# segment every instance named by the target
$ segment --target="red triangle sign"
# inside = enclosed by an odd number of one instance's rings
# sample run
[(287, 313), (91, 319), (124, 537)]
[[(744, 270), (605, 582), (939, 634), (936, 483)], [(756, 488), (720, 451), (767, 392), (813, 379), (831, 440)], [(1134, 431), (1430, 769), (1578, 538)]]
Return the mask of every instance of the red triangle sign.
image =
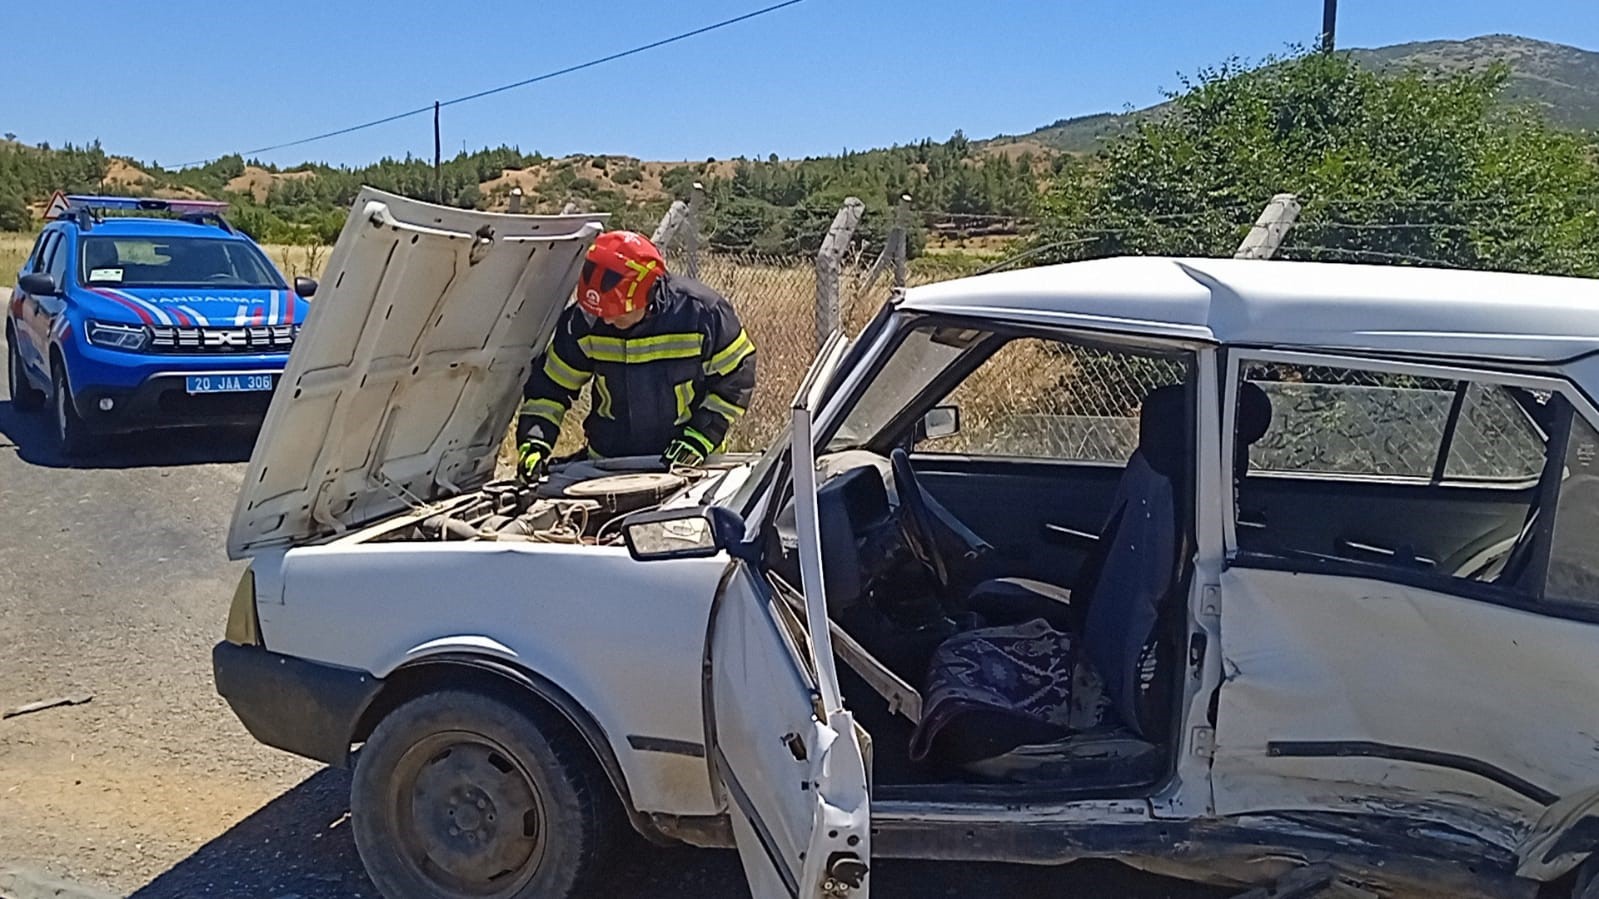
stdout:
[(44, 212), (44, 219), (52, 220), (68, 214), (69, 208), (66, 195), (58, 189), (51, 198)]

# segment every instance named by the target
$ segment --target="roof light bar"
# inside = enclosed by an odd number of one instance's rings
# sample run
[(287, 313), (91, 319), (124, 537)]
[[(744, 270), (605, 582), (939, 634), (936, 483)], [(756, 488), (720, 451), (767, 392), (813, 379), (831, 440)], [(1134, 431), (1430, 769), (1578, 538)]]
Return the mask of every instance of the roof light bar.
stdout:
[(69, 195), (64, 198), (65, 203), (51, 203), (52, 218), (72, 216), (81, 210), (167, 211), (181, 215), (212, 214), (220, 215), (230, 205), (223, 201), (153, 198), (149, 197), (125, 197), (82, 195)]

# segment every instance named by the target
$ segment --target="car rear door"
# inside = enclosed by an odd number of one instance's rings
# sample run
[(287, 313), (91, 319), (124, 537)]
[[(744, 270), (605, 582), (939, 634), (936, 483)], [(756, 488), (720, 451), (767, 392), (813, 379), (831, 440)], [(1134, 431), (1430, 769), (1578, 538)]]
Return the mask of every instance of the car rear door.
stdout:
[[(1459, 520), (1417, 521), (1411, 545), (1371, 546), (1345, 537), (1386, 518), (1381, 506), (1353, 513), (1343, 504), (1321, 503), (1248, 521), (1254, 473), (1244, 480), (1226, 525), (1229, 563), (1220, 583), (1224, 680), (1217, 705), (1213, 775), (1216, 811), (1227, 816), (1302, 808), (1447, 824), (1510, 850), (1524, 850), (1529, 835), (1571, 826), (1570, 808), (1599, 792), (1599, 770), (1593, 766), (1599, 709), (1593, 701), (1593, 672), (1599, 669), (1599, 558), (1591, 537), (1599, 522), (1599, 437), (1594, 410), (1565, 382), (1532, 376), (1261, 351), (1253, 359), (1289, 386), (1273, 397), (1274, 419), (1264, 441), (1282, 458), (1311, 460), (1321, 468), (1374, 460), (1391, 472), (1418, 448), (1446, 487), (1474, 490), (1467, 475), (1535, 473), (1516, 529), (1498, 545), (1453, 562), (1416, 552), (1440, 533), (1459, 543)], [(1530, 442), (1509, 408), (1447, 402), (1453, 384), (1483, 391), (1521, 390), (1540, 407)], [(1524, 856), (1525, 872), (1549, 874), (1560, 853)], [(1282, 444), (1304, 415), (1313, 415), (1297, 448)], [(1244, 375), (1235, 359), (1227, 401), (1233, 409)], [(1362, 403), (1331, 396), (1326, 386), (1355, 386)], [(1487, 519), (1477, 526), (1491, 539), (1501, 526)], [(1318, 522), (1306, 529), (1292, 515)]]
[(852, 899), (867, 897), (870, 850), (869, 788), (862, 734), (843, 705), (826, 622), (816, 503), (810, 405), (821, 396), (828, 365), (818, 365), (796, 399), (790, 445), (804, 593), (801, 611), (778, 594), (776, 585), (746, 561), (735, 562), (713, 609), (707, 647), (706, 709), (707, 749), (713, 778), (725, 794), (738, 848), (755, 899), (774, 897)]

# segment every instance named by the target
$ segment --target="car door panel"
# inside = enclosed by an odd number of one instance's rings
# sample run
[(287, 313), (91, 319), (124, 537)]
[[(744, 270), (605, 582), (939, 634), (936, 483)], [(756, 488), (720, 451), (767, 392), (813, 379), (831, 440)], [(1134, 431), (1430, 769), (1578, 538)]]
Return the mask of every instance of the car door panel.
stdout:
[(856, 734), (835, 729), (837, 722), (820, 719), (814, 699), (817, 686), (806, 670), (805, 649), (782, 623), (776, 595), (741, 564), (713, 613), (707, 704), (713, 772), (727, 794), (736, 838), (754, 897), (815, 897), (835, 851), (854, 851), (862, 842), (848, 839), (866, 829), (866, 780), (858, 749), (849, 751)]
[(1524, 524), (1536, 485), (1447, 485), (1393, 481), (1293, 477), (1255, 474), (1246, 479), (1239, 495), (1243, 515), (1237, 534), (1243, 551), (1270, 553), (1273, 547), (1288, 547), (1353, 558), (1379, 558), (1387, 551), (1405, 548), (1416, 555), (1436, 562), (1463, 561), (1485, 542), (1513, 539)]
[(1293, 808), (1405, 814), (1442, 821), (1510, 848), (1560, 797), (1591, 791), (1598, 783), (1599, 705), (1593, 702), (1593, 672), (1599, 669), (1599, 625), (1373, 579), (1235, 567), (1222, 575), (1224, 684), (1219, 698), (1213, 776), (1217, 812), (1226, 814)]
[(993, 564), (1008, 576), (1026, 577), (1063, 585), (1073, 584), (1091, 541), (1070, 538), (1056, 528), (1097, 536), (1123, 471), (1121, 467), (1101, 464), (973, 457), (939, 454), (923, 454), (912, 458), (920, 483), (943, 507), (996, 549)]
[(812, 414), (827, 394), (833, 370), (847, 347), (834, 333), (800, 388), (793, 407), (788, 453), (801, 577), (803, 620), (792, 617), (764, 576), (751, 569), (750, 555), (740, 551), (713, 609), (707, 642), (706, 729), (712, 779), (725, 792), (738, 850), (755, 899), (867, 899), (871, 838), (870, 799), (864, 745), (868, 742), (843, 704), (828, 626)]

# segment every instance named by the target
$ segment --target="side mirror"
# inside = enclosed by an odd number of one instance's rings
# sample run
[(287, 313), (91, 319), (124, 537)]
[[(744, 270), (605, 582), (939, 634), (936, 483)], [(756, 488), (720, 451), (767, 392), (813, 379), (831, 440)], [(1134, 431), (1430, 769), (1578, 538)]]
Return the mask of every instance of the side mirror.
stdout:
[(925, 414), (920, 424), (921, 438), (926, 439), (938, 439), (953, 436), (960, 432), (960, 416), (958, 406), (935, 406)]
[(27, 294), (38, 296), (56, 296), (59, 292), (52, 276), (46, 273), (37, 272), (24, 275), (18, 280), (19, 287)]
[(737, 556), (744, 534), (744, 522), (735, 512), (719, 507), (700, 507), (696, 506), (639, 513), (630, 517), (622, 526), (624, 539), (633, 558), (639, 561), (709, 557), (725, 549)]
[(295, 294), (302, 298), (311, 298), (316, 292), (318, 288), (318, 282), (314, 279), (298, 276), (294, 280), (293, 290)]

